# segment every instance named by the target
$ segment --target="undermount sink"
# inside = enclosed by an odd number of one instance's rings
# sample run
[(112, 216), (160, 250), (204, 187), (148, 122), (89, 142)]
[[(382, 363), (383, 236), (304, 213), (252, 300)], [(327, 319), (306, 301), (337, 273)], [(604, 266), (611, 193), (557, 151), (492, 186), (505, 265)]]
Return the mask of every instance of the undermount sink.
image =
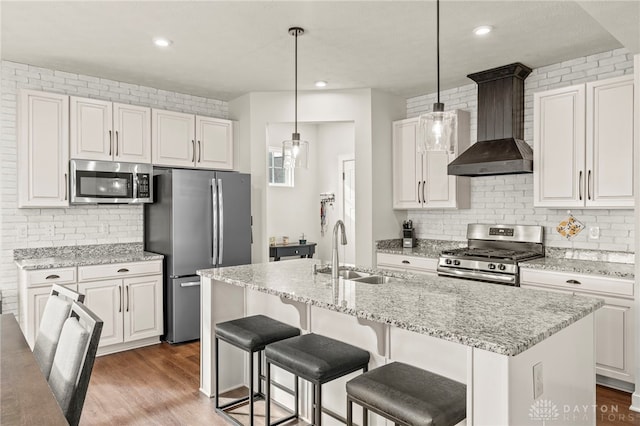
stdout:
[[(344, 269), (343, 270), (339, 270), (339, 277), (344, 278), (342, 279), (352, 280), (360, 278), (369, 277), (371, 274), (363, 272), (356, 271)], [(318, 272), (329, 274), (331, 274), (331, 269), (324, 271), (320, 271)]]
[(351, 280), (353, 281), (362, 283), (373, 284), (384, 284), (389, 282), (393, 280), (393, 278), (385, 276), (376, 275), (373, 275), (364, 277), (359, 278), (355, 278)]

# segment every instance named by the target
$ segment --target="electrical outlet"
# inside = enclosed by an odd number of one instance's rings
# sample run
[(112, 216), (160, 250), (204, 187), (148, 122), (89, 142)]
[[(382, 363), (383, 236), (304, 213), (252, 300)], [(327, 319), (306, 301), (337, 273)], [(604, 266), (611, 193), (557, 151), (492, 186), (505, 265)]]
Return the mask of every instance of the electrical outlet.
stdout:
[(99, 226), (99, 233), (103, 234), (108, 233), (108, 226), (110, 225), (103, 223), (102, 222)]
[(17, 234), (18, 238), (23, 239), (27, 239), (28, 237), (28, 227), (26, 223), (24, 224), (18, 224), (16, 230), (17, 228)]
[(50, 237), (54, 236), (54, 225), (52, 224), (48, 224), (44, 226), (44, 234), (46, 237)]
[(599, 239), (600, 233), (600, 228), (597, 226), (593, 226), (589, 228), (589, 238), (592, 239)]
[(543, 365), (541, 361), (533, 366), (533, 381), (534, 399), (539, 398), (543, 393)]

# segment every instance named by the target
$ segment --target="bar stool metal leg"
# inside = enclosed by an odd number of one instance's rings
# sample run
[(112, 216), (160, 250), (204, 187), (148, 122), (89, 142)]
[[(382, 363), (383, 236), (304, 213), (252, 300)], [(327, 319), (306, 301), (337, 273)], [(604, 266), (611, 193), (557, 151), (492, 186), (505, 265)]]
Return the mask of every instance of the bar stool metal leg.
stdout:
[(215, 377), (215, 385), (214, 389), (215, 403), (215, 407), (217, 410), (220, 406), (219, 389), (219, 361), (218, 363), (219, 355), (219, 338), (215, 337), (214, 349), (215, 365), (215, 369), (214, 373)]
[(318, 384), (313, 386), (317, 387), (316, 394), (316, 400), (315, 404), (316, 404), (315, 416), (314, 422), (315, 426), (321, 426), (322, 420), (321, 421), (322, 413), (322, 384)]
[(346, 426), (352, 426), (353, 420), (352, 422), (353, 415), (352, 410), (353, 406), (351, 398), (347, 396), (347, 417)]
[(254, 426), (254, 379), (253, 375), (254, 361), (254, 353), (250, 351), (249, 356), (249, 396), (250, 418), (250, 426)]
[(271, 365), (267, 360), (266, 365), (266, 380), (265, 387), (266, 385), (265, 400), (265, 426), (271, 426), (271, 420), (270, 405), (271, 397), (270, 393), (271, 387)]

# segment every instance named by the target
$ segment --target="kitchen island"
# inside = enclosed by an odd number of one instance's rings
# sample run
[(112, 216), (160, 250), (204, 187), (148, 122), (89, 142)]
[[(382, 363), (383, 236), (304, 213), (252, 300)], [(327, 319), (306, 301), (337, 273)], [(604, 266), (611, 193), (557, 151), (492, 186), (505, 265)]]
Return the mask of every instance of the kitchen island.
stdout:
[[(604, 303), (599, 299), (533, 291), (525, 289), (443, 277), (384, 273), (390, 281), (383, 284), (370, 284), (341, 279), (333, 281), (329, 274), (313, 274), (313, 265), (321, 263), (316, 260), (302, 259), (283, 262), (259, 264), (198, 271), (202, 278), (201, 295), (201, 392), (213, 397), (213, 330), (215, 323), (261, 313), (296, 326), (307, 332), (322, 334), (362, 347), (372, 354), (370, 369), (395, 360), (406, 362), (467, 384), (467, 424), (540, 424), (540, 420), (564, 419), (563, 424), (595, 424), (594, 312)], [(229, 347), (221, 351), (224, 376), (220, 380), (222, 390), (230, 389), (244, 383), (245, 361)], [(327, 384), (325, 406), (344, 415), (344, 381)], [(281, 395), (281, 402), (286, 405), (291, 402)], [(537, 383), (534, 387), (534, 364)]]

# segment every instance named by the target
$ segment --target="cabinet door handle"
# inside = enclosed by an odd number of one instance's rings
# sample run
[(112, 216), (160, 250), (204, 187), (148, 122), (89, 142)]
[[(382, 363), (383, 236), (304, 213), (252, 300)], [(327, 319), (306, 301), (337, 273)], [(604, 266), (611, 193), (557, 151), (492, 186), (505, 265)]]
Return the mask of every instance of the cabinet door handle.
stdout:
[(573, 279), (569, 279), (571, 280), (567, 280), (566, 283), (571, 284), (577, 285), (581, 285), (581, 282)]
[(423, 203), (426, 203), (425, 191), (426, 181), (423, 180), (422, 189), (422, 197)]
[(119, 293), (119, 313), (122, 312), (122, 289), (121, 285), (118, 285)]
[(592, 174), (590, 169), (588, 172), (587, 186), (588, 190), (587, 193), (588, 197), (588, 201), (592, 199), (592, 192), (591, 194), (592, 188)]
[(51, 274), (53, 275), (48, 275), (45, 279), (49, 280), (50, 279), (59, 279), (60, 277), (60, 276), (56, 274)]
[(64, 200), (66, 201), (68, 198), (68, 175), (66, 172), (64, 175), (65, 186), (65, 195)]
[(118, 132), (116, 129), (115, 134), (115, 155), (118, 156), (119, 156), (119, 141)]
[(410, 261), (406, 260), (402, 260), (402, 263), (405, 264), (410, 264)]
[(113, 143), (112, 132), (113, 131), (109, 130), (109, 155), (112, 155), (112, 149)]
[(192, 149), (193, 147), (192, 154), (192, 159), (191, 161), (195, 163), (195, 151), (196, 153), (195, 144), (195, 140), (190, 141), (192, 142)]
[(130, 271), (126, 268), (122, 268), (117, 271), (119, 273), (129, 272)]
[(127, 299), (126, 312), (129, 312), (129, 305), (130, 301), (129, 292), (129, 287), (127, 284), (126, 289), (126, 295)]
[(583, 171), (580, 171), (579, 174), (579, 200), (581, 200), (583, 199), (583, 195), (582, 191), (583, 187)]
[(418, 180), (417, 187), (417, 192), (418, 190), (417, 195), (419, 205), (421, 203), (420, 196), (420, 186), (421, 182), (419, 181)]
[(198, 162), (201, 162), (201, 144), (200, 140), (197, 141), (198, 149)]

